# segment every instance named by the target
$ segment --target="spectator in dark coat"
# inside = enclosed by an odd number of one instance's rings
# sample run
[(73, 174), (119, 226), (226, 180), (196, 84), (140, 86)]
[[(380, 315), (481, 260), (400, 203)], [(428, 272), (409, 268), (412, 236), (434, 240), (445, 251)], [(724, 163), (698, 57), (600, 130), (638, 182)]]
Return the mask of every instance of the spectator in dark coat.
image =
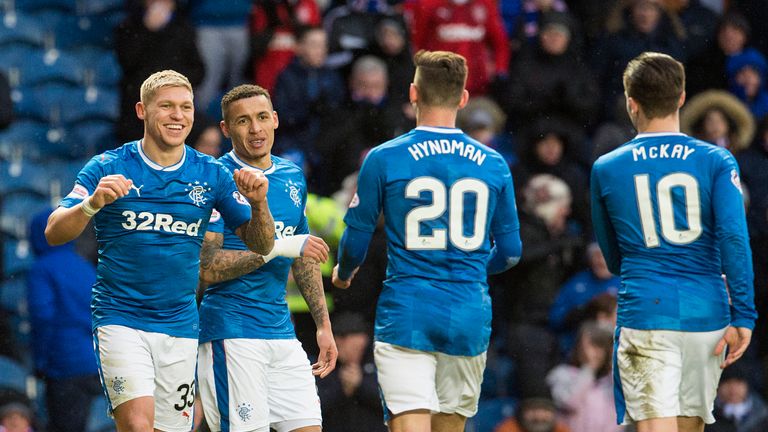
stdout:
[(131, 9), (129, 15), (115, 30), (115, 49), (123, 74), (120, 85), (121, 91), (120, 115), (116, 128), (116, 135), (120, 143), (139, 139), (143, 133), (143, 122), (135, 115), (135, 104), (139, 101), (141, 84), (152, 73), (166, 69), (172, 69), (187, 76), (194, 88), (203, 80), (205, 69), (196, 44), (195, 30), (182, 14), (176, 13), (176, 0), (146, 0)]
[(749, 373), (742, 361), (729, 367), (724, 370), (719, 384), (715, 403), (714, 414), (716, 422), (705, 427), (705, 432), (763, 432), (768, 430), (768, 407), (764, 399), (749, 386)]

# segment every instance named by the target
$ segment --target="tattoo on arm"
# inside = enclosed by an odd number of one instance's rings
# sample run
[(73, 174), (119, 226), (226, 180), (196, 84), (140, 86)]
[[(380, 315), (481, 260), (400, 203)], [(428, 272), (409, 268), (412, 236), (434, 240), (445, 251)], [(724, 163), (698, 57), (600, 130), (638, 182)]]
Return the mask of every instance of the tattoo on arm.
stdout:
[(322, 281), (322, 276), (320, 266), (314, 259), (302, 257), (295, 259), (292, 265), (292, 270), (294, 278), (303, 297), (308, 305), (313, 319), (318, 329), (329, 321), (329, 317), (325, 297)]
[(236, 233), (243, 241), (251, 251), (264, 255), (268, 254), (274, 246), (274, 232), (275, 226), (274, 221), (266, 201), (257, 205), (252, 205), (250, 221), (237, 228)]
[(208, 232), (205, 236), (201, 250), (200, 263), (200, 279), (205, 285), (234, 279), (250, 272), (264, 265), (262, 256), (250, 251), (230, 250), (223, 250), (223, 234)]

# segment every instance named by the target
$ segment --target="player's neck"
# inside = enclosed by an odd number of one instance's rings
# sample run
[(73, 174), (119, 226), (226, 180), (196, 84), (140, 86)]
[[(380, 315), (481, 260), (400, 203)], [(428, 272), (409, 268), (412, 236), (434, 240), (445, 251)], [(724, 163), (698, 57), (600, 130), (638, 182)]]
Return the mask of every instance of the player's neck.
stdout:
[(270, 152), (263, 156), (256, 158), (252, 158), (243, 155), (234, 149), (235, 154), (240, 160), (253, 167), (258, 168), (262, 170), (267, 170), (273, 165)]
[(165, 167), (171, 166), (176, 164), (180, 161), (184, 154), (184, 145), (170, 146), (160, 144), (145, 136), (140, 143), (143, 152), (150, 160), (159, 165)]
[(457, 112), (455, 109), (444, 108), (440, 107), (418, 107), (416, 114), (416, 122), (417, 126), (425, 126), (438, 127), (455, 128)]
[(680, 133), (679, 118), (677, 113), (662, 118), (655, 118), (649, 119), (642, 117), (638, 118), (636, 126), (638, 133)]

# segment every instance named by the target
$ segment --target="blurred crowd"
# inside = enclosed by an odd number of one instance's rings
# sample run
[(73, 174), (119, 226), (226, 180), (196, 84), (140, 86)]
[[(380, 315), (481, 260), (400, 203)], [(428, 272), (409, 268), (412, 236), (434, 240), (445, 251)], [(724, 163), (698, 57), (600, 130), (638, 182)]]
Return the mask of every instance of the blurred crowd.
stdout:
[[(420, 49), (454, 51), (468, 58), (470, 103), (459, 113), (458, 126), (476, 139), (500, 152), (510, 165), (516, 188), (524, 253), (518, 266), (490, 280), (494, 311), (493, 331), (478, 420), (468, 426), (478, 430), (604, 432), (624, 430), (614, 424), (611, 366), (612, 335), (620, 280), (609, 272), (593, 237), (589, 209), (589, 170), (593, 160), (635, 136), (625, 110), (621, 74), (628, 61), (644, 51), (666, 52), (686, 64), (688, 97), (680, 115), (683, 132), (730, 150), (740, 163), (755, 270), (755, 298), (760, 316), (750, 352), (723, 378), (716, 406), (717, 423), (707, 431), (768, 431), (763, 376), (768, 340), (768, 152), (768, 4), (763, 0), (460, 0), (228, 0), (225, 6), (218, 0), (127, 0), (124, 19), (114, 30), (114, 49), (122, 69), (120, 114), (114, 130), (119, 143), (139, 139), (143, 125), (134, 112), (141, 82), (152, 72), (171, 68), (188, 76), (195, 90), (196, 122), (187, 144), (217, 157), (230, 149), (218, 129), (220, 96), (229, 88), (248, 81), (269, 89), (280, 121), (273, 152), (304, 167), (311, 196), (307, 206), (310, 228), (333, 248), (338, 242), (344, 213), (355, 187), (356, 173), (367, 151), (416, 125), (407, 92), (413, 75), (412, 53)], [(386, 273), (386, 245), (382, 230), (376, 233), (366, 261), (349, 290), (339, 291), (325, 284), (334, 306), (332, 318), (340, 352), (338, 370), (319, 384), (326, 431), (384, 430), (371, 354), (371, 332), (377, 294)], [(40, 305), (39, 282), (30, 276), (28, 291), (35, 344), (56, 336), (47, 331), (55, 314), (77, 320), (60, 297)], [(34, 414), (15, 398), (0, 408), (0, 430), (30, 430), (10, 425), (20, 417), (29, 418), (28, 429), (35, 426)], [(49, 383), (84, 373), (42, 361), (46, 348), (33, 350), (35, 372)], [(297, 334), (307, 348), (314, 344), (312, 321), (296, 312)], [(495, 400), (508, 400), (518, 408), (511, 413), (482, 408)], [(90, 293), (84, 272), (79, 272), (80, 294)], [(0, 123), (8, 107), (0, 95)], [(23, 358), (5, 346), (4, 356)], [(63, 266), (62, 262), (48, 259), (47, 267)]]

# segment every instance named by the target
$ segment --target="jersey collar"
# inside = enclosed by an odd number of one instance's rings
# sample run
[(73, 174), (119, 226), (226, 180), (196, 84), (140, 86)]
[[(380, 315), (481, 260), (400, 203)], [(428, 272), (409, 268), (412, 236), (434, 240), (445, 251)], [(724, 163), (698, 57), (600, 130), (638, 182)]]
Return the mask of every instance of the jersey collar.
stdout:
[(449, 134), (453, 134), (462, 133), (462, 130), (457, 128), (438, 127), (426, 126), (419, 126), (414, 129), (416, 130), (430, 132), (434, 133)]
[(652, 133), (640, 133), (636, 135), (635, 139), (642, 138), (656, 137), (667, 136), (687, 136), (686, 134), (679, 132), (656, 132)]
[(229, 153), (232, 159), (239, 165), (244, 168), (248, 168), (255, 169), (261, 171), (265, 174), (272, 174), (276, 170), (276, 166), (273, 160), (271, 166), (265, 170), (255, 166), (248, 164), (240, 159), (232, 149)]
[(138, 152), (142, 160), (151, 168), (160, 171), (175, 171), (179, 169), (183, 164), (186, 158), (186, 144), (183, 148), (183, 153), (181, 159), (176, 163), (172, 165), (168, 166), (164, 166), (160, 165), (153, 161), (144, 153), (143, 148), (143, 139), (137, 142), (137, 146)]

